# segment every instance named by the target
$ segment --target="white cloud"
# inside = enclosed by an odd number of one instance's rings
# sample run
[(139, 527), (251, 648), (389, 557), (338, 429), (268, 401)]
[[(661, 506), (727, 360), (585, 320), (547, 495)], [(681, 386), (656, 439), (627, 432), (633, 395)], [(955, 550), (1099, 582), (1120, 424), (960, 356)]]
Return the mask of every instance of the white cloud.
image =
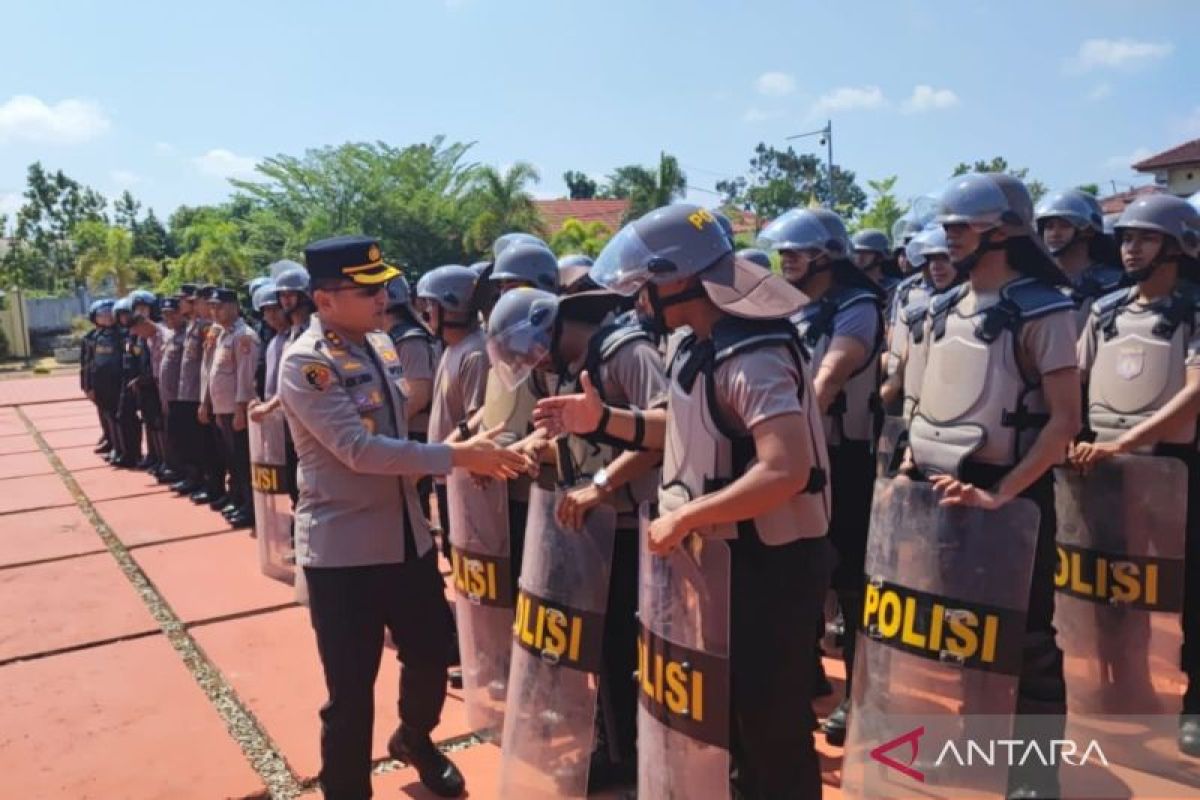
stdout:
[(744, 111), (742, 117), (743, 122), (754, 123), (762, 122), (779, 117), (779, 113), (766, 111), (758, 107), (753, 106)]
[(755, 81), (755, 89), (759, 94), (769, 96), (784, 96), (795, 92), (795, 81), (793, 77), (786, 73), (775, 71), (770, 71), (759, 75)]
[(246, 178), (253, 177), (257, 160), (253, 157), (241, 156), (222, 148), (214, 148), (200, 156), (192, 159), (194, 165), (202, 172), (208, 175), (221, 178)]
[(1176, 138), (1188, 139), (1200, 137), (1200, 106), (1196, 106), (1189, 113), (1182, 117), (1173, 120), (1170, 127), (1172, 136)]
[[(24, 203), (24, 198), (22, 194), (18, 192), (0, 192), (0, 214), (11, 216), (15, 214), (21, 207)], [(3, 235), (3, 231), (0, 231), (0, 235)]]
[(122, 169), (115, 169), (110, 172), (110, 178), (113, 184), (121, 188), (129, 188), (142, 182), (142, 177), (130, 171)]
[(936, 89), (931, 86), (922, 84), (914, 87), (912, 95), (904, 104), (904, 112), (909, 113), (919, 113), (927, 111), (947, 109), (958, 105), (960, 101), (956, 93), (949, 89)]
[(1105, 160), (1104, 167), (1108, 169), (1130, 170), (1132, 164), (1142, 160), (1154, 154), (1154, 151), (1144, 146), (1139, 146), (1132, 153), (1125, 155), (1114, 156)]
[(175, 154), (175, 147), (169, 143), (161, 141), (154, 144), (154, 149), (157, 154), (166, 156)]
[(76, 144), (88, 141), (102, 134), (110, 128), (111, 124), (107, 116), (99, 106), (91, 102), (77, 99), (66, 99), (51, 105), (37, 97), (26, 95), (15, 95), (0, 105), (0, 143), (11, 141), (24, 141), (37, 143)]
[(1091, 101), (1099, 101), (1105, 99), (1111, 95), (1112, 89), (1111, 85), (1107, 83), (1100, 83), (1091, 89), (1087, 95), (1087, 99)]
[(878, 86), (871, 85), (859, 87), (839, 87), (821, 96), (812, 107), (811, 112), (815, 114), (822, 114), (830, 112), (859, 110), (870, 110), (882, 108), (888, 103), (882, 91)]
[(1132, 67), (1163, 59), (1171, 55), (1174, 50), (1174, 45), (1168, 42), (1148, 42), (1124, 38), (1119, 40), (1103, 39), (1090, 39), (1083, 42), (1075, 55), (1066, 62), (1067, 70), (1081, 73), (1099, 69), (1112, 69)]

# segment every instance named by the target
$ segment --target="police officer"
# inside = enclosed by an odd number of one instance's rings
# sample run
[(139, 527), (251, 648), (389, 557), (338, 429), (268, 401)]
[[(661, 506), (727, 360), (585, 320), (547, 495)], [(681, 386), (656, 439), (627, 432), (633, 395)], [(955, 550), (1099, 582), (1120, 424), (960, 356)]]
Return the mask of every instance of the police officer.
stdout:
[(157, 323), (141, 313), (134, 313), (130, 331), (135, 338), (131, 348), (136, 358), (135, 365), (134, 390), (139, 414), (145, 433), (148, 454), (144, 468), (157, 478), (159, 470), (165, 465), (163, 441), (164, 423), (161, 398), (159, 394), (154, 358), (159, 349), (158, 342), (159, 331)]
[[(278, 384), (278, 369), (287, 340), (290, 327), (287, 321), (287, 317), (280, 304), (277, 285), (272, 281), (261, 285), (256, 289), (252, 302), (255, 311), (262, 319), (264, 328), (270, 330), (269, 341), (263, 342), (263, 381), (259, 398), (267, 403), (277, 398)], [(254, 408), (256, 404), (251, 405), (251, 416), (253, 417)]]
[(90, 304), (88, 312), (88, 320), (94, 327), (82, 336), (80, 342), (80, 375), (81, 389), (88, 398), (96, 405), (98, 417), (101, 427), (101, 436), (94, 451), (97, 454), (110, 452), (111, 448), (107, 426), (103, 411), (96, 402), (94, 391), (91, 384), (92, 368), (95, 342), (99, 334), (100, 327), (97, 321), (97, 313), (103, 301), (97, 300)]
[(404, 374), (404, 383), (409, 409), (410, 436), (417, 441), (427, 441), (429, 412), (432, 395), (433, 378), (441, 355), (439, 342), (417, 317), (411, 305), (411, 292), (407, 281), (402, 274), (387, 283), (389, 325), (387, 331), (397, 351)]
[(851, 240), (855, 265), (884, 290), (889, 304), (895, 288), (904, 276), (892, 258), (891, 246), (887, 234), (877, 229), (868, 228), (856, 232)]
[(115, 325), (114, 300), (100, 300), (96, 306), (95, 315), (97, 330), (92, 347), (87, 383), (90, 389), (90, 395), (100, 411), (111, 448), (105, 458), (111, 463), (116, 460), (120, 441), (120, 431), (117, 418), (121, 389), (122, 338)]
[(831, 467), (833, 507), (829, 534), (840, 558), (832, 580), (841, 607), (844, 629), (843, 654), (846, 676), (846, 696), (822, 726), (828, 742), (837, 745), (844, 743), (852, 685), (855, 641), (861, 615), (862, 579), (874, 476), (873, 447), (881, 417), (878, 393), (880, 360), (884, 337), (882, 313), (883, 294), (879, 286), (849, 260), (852, 247), (841, 218), (827, 209), (801, 209), (789, 212), (763, 230), (761, 244), (779, 252), (784, 277), (811, 299), (795, 319), (801, 337), (814, 357), (816, 405), (822, 411)]
[[(1149, 453), (1180, 458), (1188, 467), (1188, 485), (1183, 614), (1183, 668), (1188, 680), (1180, 721), (1178, 744), (1182, 753), (1200, 757), (1200, 467), (1195, 446), (1200, 397), (1200, 293), (1195, 282), (1200, 276), (1200, 212), (1180, 198), (1164, 194), (1140, 198), (1125, 209), (1115, 226), (1126, 274), (1134, 283), (1095, 302), (1078, 344), (1080, 368), (1089, 387), (1088, 427), (1095, 433), (1096, 441), (1075, 444), (1071, 461), (1085, 470), (1110, 457), (1127, 453)], [(1135, 359), (1136, 369), (1123, 368), (1126, 358)]]
[[(276, 356), (281, 360), (285, 349), (306, 330), (311, 316), (315, 309), (311, 295), (307, 270), (297, 262), (283, 260), (272, 264), (270, 269), (275, 278), (280, 306), (290, 327), (282, 337)], [(298, 501), (297, 470), (298, 461), (289, 427), (285, 426), (285, 454), (288, 491), (294, 505)], [(269, 399), (265, 408), (256, 409), (256, 413), (264, 414), (274, 409), (281, 401), (277, 399), (274, 406)]]
[(1111, 239), (1104, 231), (1102, 211), (1094, 195), (1076, 188), (1049, 194), (1038, 203), (1035, 213), (1038, 229), (1043, 241), (1071, 283), (1069, 293), (1077, 308), (1076, 321), (1081, 332), (1093, 302), (1124, 284), (1124, 273), (1118, 264), (1119, 256)]
[(230, 474), (228, 501), (220, 510), (234, 528), (253, 527), (254, 515), (249, 473), (249, 447), (247, 427), (247, 405), (255, 396), (254, 372), (258, 362), (259, 338), (240, 316), (237, 294), (233, 289), (219, 288), (211, 293), (208, 303), (213, 307), (215, 323), (219, 328), (203, 403), (212, 409), (215, 426), (219, 433), (224, 459)]
[(213, 362), (216, 352), (216, 343), (221, 333), (221, 326), (215, 320), (215, 304), (209, 302), (219, 287), (211, 284), (199, 288), (196, 313), (204, 318), (207, 323), (203, 344), (200, 372), (200, 399), (197, 415), (200, 431), (201, 456), (204, 478), (204, 488), (198, 493), (192, 495), (191, 500), (197, 504), (206, 504), (214, 510), (222, 510), (228, 501), (227, 490), (228, 469), (208, 390), (208, 382), (211, 377)]
[(194, 284), (184, 284), (179, 288), (180, 311), (187, 321), (180, 364), (180, 376), (177, 396), (179, 417), (178, 429), (182, 455), (186, 465), (187, 475), (185, 480), (172, 486), (172, 491), (191, 497), (204, 491), (205, 483), (204, 460), (202, 456), (203, 441), (199, 417), (204, 346), (210, 321), (201, 310), (207, 303), (199, 297), (199, 288)]
[(275, 328), (268, 324), (254, 299), (255, 295), (262, 286), (275, 284), (270, 276), (257, 276), (246, 283), (247, 295), (247, 300), (245, 307), (252, 322), (248, 323), (258, 337), (260, 345), (258, 353), (258, 360), (255, 370), (255, 399), (262, 399), (265, 389), (266, 367), (266, 353), (270, 342), (275, 334)]
[(736, 252), (736, 257), (740, 259), (752, 262), (766, 269), (772, 269), (772, 265), (770, 257), (766, 251), (756, 248), (744, 248)]
[(121, 360), (121, 386), (117, 412), (119, 439), (116, 459), (112, 463), (119, 468), (138, 469), (141, 459), (141, 425), (137, 412), (136, 383), (140, 350), (136, 336), (130, 330), (133, 316), (132, 297), (128, 295), (114, 302), (115, 326), (120, 338)]
[(561, 289), (561, 293), (565, 295), (596, 288), (587, 276), (594, 262), (592, 258), (584, 254), (567, 254), (558, 259), (559, 275), (559, 285)]
[[(425, 301), (425, 321), (443, 345), (443, 353), (434, 377), (428, 434), (429, 442), (445, 442), (455, 433), (459, 426), (474, 416), (483, 405), (489, 364), (487, 355), (485, 334), (479, 326), (478, 312), (473, 303), (477, 277), (469, 268), (457, 265), (446, 265), (427, 272), (418, 283), (418, 296)], [(434, 477), (444, 552), (449, 553), (448, 501), (445, 480)]]
[[(945, 504), (997, 509), (1020, 496), (1035, 502), (1040, 512), (1017, 697), (1018, 722), (1014, 738), (1023, 739), (1032, 713), (1062, 717), (1066, 712), (1062, 657), (1053, 628), (1056, 518), (1051, 468), (1060, 461), (1080, 427), (1080, 389), (1075, 348), (1074, 303), (1060, 291), (1068, 282), (1036, 236), (1032, 201), (1024, 183), (1009, 175), (989, 173), (957, 177), (943, 193), (936, 221), (944, 228), (953, 265), (966, 276), (963, 284), (934, 298), (929, 309), (927, 360), (918, 402), (909, 429), (909, 442), (917, 476), (929, 479)], [(1010, 775), (1010, 789), (1020, 797), (1059, 797), (1055, 769), (1018, 771)]]
[[(660, 574), (650, 562), (681, 548), (688, 554), (704, 553), (726, 541), (732, 556), (729, 588), (730, 739), (736, 787), (743, 797), (820, 797), (820, 771), (811, 733), (812, 635), (820, 619), (830, 560), (826, 534), (829, 518), (828, 464), (820, 414), (797, 331), (788, 320), (807, 299), (779, 277), (754, 264), (734, 258), (732, 246), (710, 211), (680, 203), (655, 210), (624, 228), (601, 253), (591, 275), (597, 283), (622, 293), (640, 292), (667, 329), (689, 333), (673, 336), (668, 364), (669, 392), (666, 410), (624, 410), (603, 404), (595, 392), (540, 401), (536, 420), (547, 429), (608, 436), (645, 447), (665, 448), (657, 518), (649, 526), (641, 570)], [(688, 779), (674, 772), (682, 751), (658, 754), (669, 763), (641, 765), (639, 781), (671, 773), (669, 791)], [(641, 608), (643, 629), (654, 623)], [(724, 589), (711, 584), (706, 591), (719, 594)]]
[(185, 478), (187, 473), (183, 448), (185, 434), (181, 431), (180, 414), (185, 412), (181, 409), (178, 397), (180, 370), (185, 340), (187, 322), (180, 308), (181, 302), (178, 297), (166, 297), (160, 302), (163, 319), (162, 341), (158, 382), (165, 418), (165, 444), (166, 468), (159, 477), (159, 482), (173, 484)]
[[(603, 289), (558, 297), (542, 290), (518, 289), (501, 296), (488, 322), (488, 346), (491, 362), (508, 386), (517, 386), (535, 370), (554, 375), (555, 394), (573, 394), (588, 386), (605, 402), (618, 407), (652, 408), (666, 401), (667, 382), (662, 358), (652, 337), (636, 321), (616, 316), (627, 305), (626, 298)], [(591, 481), (565, 495), (557, 513), (559, 524), (579, 530), (590, 510), (601, 503), (613, 505), (618, 512), (603, 638), (604, 667), (600, 677), (602, 740), (594, 752), (588, 782), (589, 791), (632, 780), (636, 773), (636, 686), (628, 677), (637, 668), (636, 637), (638, 510), (641, 503), (653, 501), (660, 452), (627, 449), (625, 443), (594, 436), (572, 441), (573, 473), (591, 462), (601, 466), (583, 476)], [(558, 452), (541, 429), (518, 446), (534, 460), (553, 463)], [(539, 472), (539, 484), (553, 488), (549, 475)], [(613, 460), (624, 451), (630, 456), (618, 463)]]
[(440, 796), (460, 796), (465, 788), (462, 775), (429, 739), (444, 704), (451, 621), (428, 529), (417, 501), (414, 479), (423, 474), (446, 474), (454, 466), (501, 479), (526, 466), (523, 458), (498, 448), (486, 434), (455, 445), (415, 443), (407, 439), (403, 392), (399, 388), (398, 356), (388, 337), (378, 330), (385, 324), (386, 282), (399, 272), (382, 261), (377, 241), (366, 236), (344, 236), (313, 243), (304, 252), (318, 312), (286, 352), (280, 373), (280, 392), (298, 452), (300, 499), (296, 512), (296, 559), (305, 570), (313, 625), (330, 698), (322, 709), (322, 790), (331, 800), (370, 798), (373, 686), (387, 628), (402, 660), (400, 726), (389, 741), (389, 754), (416, 767), (425, 786)]

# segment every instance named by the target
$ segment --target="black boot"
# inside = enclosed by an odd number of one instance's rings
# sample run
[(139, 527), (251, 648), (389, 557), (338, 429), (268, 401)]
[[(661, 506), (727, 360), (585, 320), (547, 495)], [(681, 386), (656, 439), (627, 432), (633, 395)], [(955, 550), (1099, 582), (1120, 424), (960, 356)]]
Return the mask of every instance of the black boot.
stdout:
[(821, 726), (827, 743), (833, 746), (843, 746), (846, 738), (850, 705), (850, 701), (846, 697), (829, 715)]
[(419, 735), (412, 733), (402, 726), (393, 733), (388, 743), (388, 752), (391, 757), (415, 767), (424, 786), (437, 796), (450, 798), (462, 796), (465, 791), (465, 781), (460, 771), (444, 754), (439, 751), (427, 735)]
[(1180, 718), (1178, 737), (1178, 748), (1182, 754), (1196, 758), (1200, 758), (1200, 715), (1192, 714), (1183, 714)]

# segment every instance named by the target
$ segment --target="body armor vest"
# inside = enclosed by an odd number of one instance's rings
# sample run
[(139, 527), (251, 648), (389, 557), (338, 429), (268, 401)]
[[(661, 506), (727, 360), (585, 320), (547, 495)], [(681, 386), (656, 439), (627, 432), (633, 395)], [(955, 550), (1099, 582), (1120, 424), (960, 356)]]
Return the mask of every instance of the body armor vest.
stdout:
[(1048, 419), (1039, 377), (1024, 375), (1018, 361), (1019, 330), (1023, 323), (1058, 311), (1073, 310), (1073, 303), (1058, 290), (1032, 278), (1018, 278), (1001, 289), (998, 303), (966, 314), (960, 310), (961, 301), (969, 294), (969, 283), (935, 296), (930, 304), (927, 359), (918, 403), (910, 425), (910, 444), (916, 465), (927, 472), (957, 475), (964, 459), (1002, 466), (1013, 466), (1024, 454)]
[(920, 280), (904, 284), (897, 293), (896, 319), (904, 325), (900, 329), (908, 340), (901, 344), (901, 352), (906, 354), (903, 379), (903, 418), (907, 421), (911, 420), (919, 398), (926, 360), (925, 324), (929, 305), (933, 295), (933, 286), (921, 276)]
[(717, 403), (716, 370), (723, 362), (735, 356), (765, 347), (784, 347), (794, 361), (801, 381), (797, 389), (808, 433), (812, 470), (806, 487), (782, 505), (753, 519), (715, 529), (696, 531), (703, 536), (730, 539), (752, 533), (767, 545), (782, 545), (798, 539), (820, 537), (827, 532), (830, 511), (829, 462), (823, 439), (821, 420), (803, 350), (791, 323), (784, 321), (760, 322), (727, 317), (714, 326), (712, 339), (701, 341), (692, 334), (678, 341), (668, 362), (669, 394), (664, 458), (659, 499), (660, 510), (669, 512), (698, 497), (720, 490), (744, 473), (756, 460), (753, 435), (734, 430), (724, 421)]
[(1126, 278), (1124, 271), (1118, 267), (1104, 264), (1093, 264), (1082, 272), (1077, 283), (1069, 289), (1064, 289), (1064, 293), (1071, 299), (1075, 306), (1076, 333), (1084, 330), (1094, 302), (1122, 287)]
[[(1099, 441), (1111, 441), (1151, 416), (1184, 388), (1188, 342), (1194, 334), (1194, 320), (1199, 298), (1193, 288), (1176, 289), (1170, 296), (1150, 305), (1136, 303), (1137, 289), (1131, 286), (1108, 295), (1096, 303), (1093, 334), (1096, 344), (1095, 357), (1089, 377), (1088, 423)], [(1193, 416), (1163, 434), (1162, 443), (1191, 444), (1196, 436), (1196, 420)]]
[[(431, 375), (436, 372), (437, 362), (437, 339), (418, 323), (411, 321), (405, 321), (396, 324), (389, 329), (388, 334), (391, 340), (397, 348), (405, 341), (419, 341), (428, 349), (430, 360), (430, 371)], [(432, 404), (432, 378), (431, 381), (430, 401), (414, 415), (409, 424), (412, 430), (423, 435), (428, 431), (429, 415)]]
[[(875, 341), (861, 367), (849, 377), (842, 389), (832, 403), (823, 423), (828, 444), (833, 447), (849, 441), (872, 442), (876, 435), (881, 415), (878, 392), (879, 378), (879, 354), (882, 348), (884, 329), (880, 315)], [(878, 315), (880, 301), (874, 293), (862, 288), (836, 286), (823, 297), (805, 307), (793, 319), (803, 342), (811, 354), (815, 372), (827, 352), (833, 337), (834, 325), (837, 315), (860, 303), (870, 303)]]

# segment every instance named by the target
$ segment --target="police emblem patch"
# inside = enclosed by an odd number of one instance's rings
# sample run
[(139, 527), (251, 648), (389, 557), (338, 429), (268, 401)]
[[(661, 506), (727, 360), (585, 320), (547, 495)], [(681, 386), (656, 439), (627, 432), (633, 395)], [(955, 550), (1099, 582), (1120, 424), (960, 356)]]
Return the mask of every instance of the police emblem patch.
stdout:
[(317, 364), (307, 364), (302, 369), (302, 373), (307, 383), (313, 388), (319, 391), (324, 391), (332, 382), (332, 372), (328, 367)]
[(1117, 375), (1124, 380), (1129, 381), (1138, 377), (1143, 372), (1145, 361), (1145, 352), (1143, 348), (1137, 347), (1122, 347), (1119, 352), (1116, 368)]

